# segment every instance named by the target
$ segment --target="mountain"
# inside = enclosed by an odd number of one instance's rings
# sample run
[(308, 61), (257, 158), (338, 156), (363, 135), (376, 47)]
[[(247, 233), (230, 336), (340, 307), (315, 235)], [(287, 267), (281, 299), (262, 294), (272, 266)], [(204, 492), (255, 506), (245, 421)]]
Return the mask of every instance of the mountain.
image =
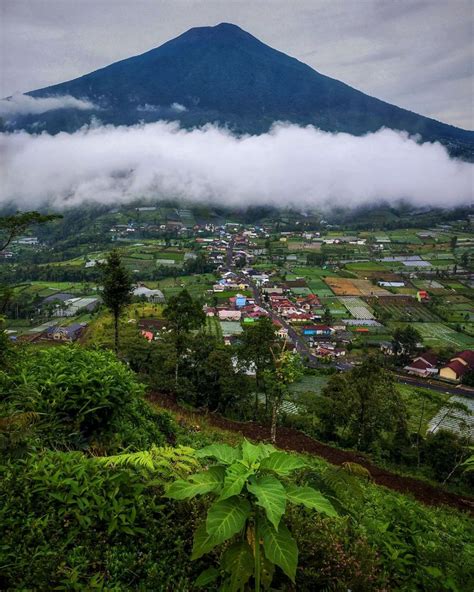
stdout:
[(449, 147), (451, 153), (471, 158), (474, 153), (474, 132), (454, 127), (394, 106), (360, 92), (341, 82), (321, 74), (305, 64), (266, 45), (237, 26), (221, 22), (218, 26), (194, 28), (153, 50), (121, 61), (76, 79), (28, 93), (35, 98), (67, 95), (91, 101), (98, 106), (97, 110), (60, 109), (42, 114), (17, 118), (15, 127), (46, 129), (53, 133), (63, 130), (72, 131), (90, 120), (93, 115), (106, 123), (130, 125), (142, 120), (148, 122), (161, 119), (178, 120), (186, 127), (215, 121), (227, 125), (237, 132), (259, 133), (268, 130), (274, 121), (281, 120), (301, 124), (312, 124), (326, 131), (341, 131), (359, 135), (386, 127), (420, 135), (423, 140), (438, 140)]

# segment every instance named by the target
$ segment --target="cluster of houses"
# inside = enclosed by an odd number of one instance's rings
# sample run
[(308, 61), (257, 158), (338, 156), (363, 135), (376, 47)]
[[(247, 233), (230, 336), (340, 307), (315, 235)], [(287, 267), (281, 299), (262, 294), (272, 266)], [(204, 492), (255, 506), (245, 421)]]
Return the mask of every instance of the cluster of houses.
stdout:
[[(306, 341), (314, 354), (319, 357), (336, 358), (346, 354), (346, 346), (352, 339), (352, 335), (341, 322), (331, 327), (321, 322), (324, 310), (318, 296), (312, 293), (299, 296), (292, 295), (292, 289), (299, 287), (297, 279), (272, 285), (269, 275), (247, 267), (240, 275), (230, 271), (222, 270), (220, 279), (213, 287), (213, 293), (217, 294), (229, 291), (237, 292), (235, 296), (228, 297), (225, 302), (204, 308), (206, 315), (217, 317), (222, 323), (225, 343), (232, 343), (234, 336), (225, 334), (228, 322), (244, 326), (252, 323), (264, 316), (271, 316), (276, 327), (278, 335), (289, 343), (289, 347), (295, 346), (290, 331), (297, 331)], [(258, 287), (263, 304), (259, 305), (253, 298), (240, 293), (247, 291), (251, 285)]]
[(456, 354), (450, 359), (448, 363), (440, 364), (437, 356), (430, 352), (425, 352), (415, 357), (410, 364), (403, 368), (409, 374), (424, 378), (437, 377), (451, 382), (460, 383), (466, 374), (474, 371), (474, 350), (465, 350)]

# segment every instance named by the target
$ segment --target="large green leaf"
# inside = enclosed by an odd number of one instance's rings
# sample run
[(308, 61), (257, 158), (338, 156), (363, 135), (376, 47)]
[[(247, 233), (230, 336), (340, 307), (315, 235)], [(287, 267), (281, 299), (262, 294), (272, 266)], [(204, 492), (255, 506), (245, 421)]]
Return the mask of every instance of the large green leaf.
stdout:
[(207, 586), (214, 581), (219, 577), (220, 573), (215, 567), (211, 567), (201, 572), (201, 573), (196, 580), (194, 585), (199, 588), (203, 588)]
[(314, 509), (329, 516), (333, 517), (337, 516), (337, 512), (329, 501), (318, 491), (309, 486), (301, 487), (293, 485), (287, 485), (285, 486), (287, 498), (291, 503), (303, 505), (308, 508)]
[(285, 512), (286, 504), (286, 493), (284, 487), (276, 477), (269, 475), (264, 475), (252, 480), (247, 486), (248, 491), (257, 497), (257, 505), (261, 506), (265, 511), (267, 517), (277, 531), (281, 518)]
[(255, 445), (250, 442), (246, 439), (244, 439), (241, 446), (242, 450), (242, 459), (245, 464), (250, 467), (261, 459), (266, 456), (266, 450), (259, 445)]
[(240, 456), (239, 450), (230, 446), (226, 444), (213, 444), (196, 451), (195, 456), (199, 458), (212, 457), (225, 464), (231, 464), (239, 458)]
[(260, 468), (270, 470), (280, 475), (285, 476), (289, 475), (294, 470), (305, 467), (306, 463), (301, 459), (296, 456), (283, 452), (272, 452), (268, 457), (263, 459), (260, 465)]
[(220, 496), (220, 500), (226, 499), (232, 496), (240, 494), (245, 483), (248, 477), (253, 474), (253, 471), (240, 462), (236, 462), (228, 467), (225, 474), (222, 490)]
[(293, 581), (295, 580), (296, 571), (298, 559), (298, 550), (297, 545), (291, 534), (285, 524), (281, 523), (277, 532), (267, 521), (262, 521), (259, 526), (260, 532), (263, 539), (263, 545), (265, 554), (268, 559), (281, 568), (288, 577)]
[(271, 444), (261, 443), (259, 443), (259, 447), (261, 451), (261, 457), (262, 459), (267, 457), (274, 452), (276, 452), (276, 448)]
[(196, 530), (194, 535), (193, 546), (192, 552), (191, 559), (194, 560), (199, 558), (205, 554), (209, 553), (212, 549), (222, 542), (215, 536), (208, 533), (206, 528), (206, 524), (202, 523)]
[(243, 498), (235, 496), (230, 498), (216, 502), (209, 507), (206, 523), (206, 528), (208, 533), (215, 536), (221, 542), (227, 540), (237, 533), (242, 530), (249, 515), (251, 510), (249, 502)]
[(231, 545), (222, 556), (221, 565), (224, 570), (230, 574), (229, 591), (236, 592), (244, 586), (253, 574), (254, 570), (254, 560), (251, 548), (246, 541), (238, 541)]
[(194, 474), (187, 480), (177, 480), (167, 487), (165, 496), (177, 500), (181, 500), (193, 497), (214, 491), (218, 491), (222, 486), (224, 478), (224, 467), (211, 467), (206, 471)]

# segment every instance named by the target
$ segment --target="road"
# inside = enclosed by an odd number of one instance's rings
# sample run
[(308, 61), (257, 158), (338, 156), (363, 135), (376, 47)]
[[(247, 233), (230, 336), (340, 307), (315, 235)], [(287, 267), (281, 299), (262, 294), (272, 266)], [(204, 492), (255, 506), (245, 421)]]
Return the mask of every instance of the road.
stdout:
[(288, 332), (288, 334), (297, 351), (305, 361), (308, 366), (312, 368), (325, 367), (334, 367), (341, 370), (339, 363), (324, 363), (310, 351), (307, 341), (299, 334), (295, 330), (291, 325), (273, 310), (262, 300), (259, 289), (250, 276), (243, 276), (233, 263), (233, 251), (234, 241), (232, 238), (226, 252), (226, 263), (228, 268), (239, 276), (242, 281), (249, 284), (255, 303), (266, 311), (271, 318), (283, 326)]
[[(226, 264), (229, 269), (238, 275), (241, 280), (249, 284), (256, 304), (264, 309), (268, 313), (271, 318), (279, 323), (285, 328), (297, 351), (302, 357), (308, 366), (312, 368), (325, 367), (333, 367), (341, 371), (349, 370), (351, 365), (343, 363), (333, 362), (327, 362), (323, 363), (319, 358), (312, 354), (306, 341), (301, 335), (296, 332), (294, 328), (263, 302), (259, 290), (257, 286), (250, 276), (245, 276), (234, 266), (233, 257), (234, 239), (232, 238), (226, 251)], [(395, 377), (398, 383), (423, 388), (437, 392), (460, 396), (464, 396), (470, 398), (474, 398), (474, 389), (460, 385), (451, 385), (432, 380), (427, 380), (395, 373)]]
[(470, 398), (474, 398), (474, 389), (460, 385), (455, 385), (445, 384), (438, 381), (422, 379), (405, 375), (397, 374), (396, 377), (399, 383), (422, 388), (434, 391), (453, 395), (462, 396)]

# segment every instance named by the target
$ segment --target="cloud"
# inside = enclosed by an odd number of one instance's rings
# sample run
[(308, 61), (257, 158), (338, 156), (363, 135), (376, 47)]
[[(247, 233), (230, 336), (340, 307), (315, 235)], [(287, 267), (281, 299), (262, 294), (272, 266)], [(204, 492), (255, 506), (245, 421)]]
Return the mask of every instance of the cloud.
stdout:
[(209, 202), (233, 207), (266, 204), (304, 209), (313, 207), (352, 206), (404, 199), (418, 205), (433, 205), (448, 207), (471, 202), (474, 165), (450, 158), (444, 147), (436, 143), (419, 144), (407, 134), (386, 129), (359, 137), (343, 133), (331, 134), (313, 128), (278, 123), (267, 134), (237, 137), (227, 130), (210, 125), (191, 130), (181, 129), (178, 123), (160, 122), (129, 127), (93, 126), (71, 133), (29, 135), (24, 131), (0, 135), (0, 142), (3, 182), (0, 189), (0, 205), (13, 203), (19, 208), (33, 208), (46, 204), (59, 208), (90, 202), (117, 204), (140, 198), (181, 198), (198, 202)]
[(179, 103), (175, 102), (174, 101), (171, 105), (171, 110), (176, 112), (179, 113), (186, 112), (187, 110), (187, 108), (183, 105)]
[(169, 107), (157, 105), (146, 103), (143, 105), (138, 105), (136, 109), (140, 112), (156, 113), (160, 112), (164, 114), (168, 112), (178, 113), (182, 113), (188, 110), (185, 106), (177, 102), (173, 102)]
[(16, 94), (11, 97), (0, 100), (0, 116), (7, 117), (18, 115), (37, 114), (41, 114), (50, 111), (65, 108), (83, 110), (98, 109), (91, 101), (78, 99), (69, 95), (39, 98), (21, 94)]

